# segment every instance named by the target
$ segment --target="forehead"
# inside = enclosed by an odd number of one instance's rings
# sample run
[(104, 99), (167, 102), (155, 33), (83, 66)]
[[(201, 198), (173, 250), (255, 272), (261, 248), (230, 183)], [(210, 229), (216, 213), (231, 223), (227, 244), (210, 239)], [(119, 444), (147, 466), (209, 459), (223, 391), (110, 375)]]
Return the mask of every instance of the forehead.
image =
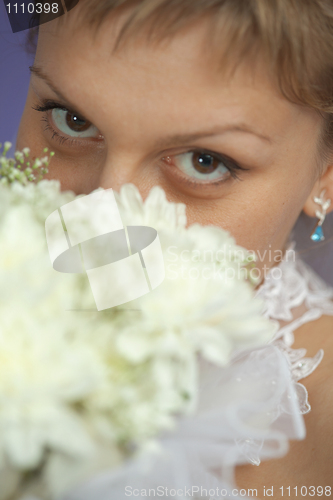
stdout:
[[(138, 133), (143, 121), (150, 121), (150, 130), (161, 127), (161, 119), (165, 129), (179, 128), (181, 132), (193, 128), (193, 120), (207, 127), (219, 122), (241, 123), (253, 124), (260, 133), (278, 134), (299, 115), (299, 106), (293, 105), (282, 96), (274, 79), (261, 59), (241, 62), (233, 73), (228, 72), (229, 65), (221, 69), (219, 57), (210, 43), (210, 23), (207, 17), (194, 22), (172, 37), (157, 44), (148, 39), (142, 33), (130, 39), (114, 52), (114, 46), (126, 16), (107, 19), (96, 33), (87, 25), (78, 22), (76, 9), (57, 21), (40, 26), (40, 34), (35, 63), (47, 73), (58, 88), (63, 89), (69, 99), (83, 115), (95, 122), (97, 113), (100, 126), (106, 128), (110, 120), (110, 114), (121, 119), (124, 124), (137, 119)], [(229, 61), (234, 64), (234, 57), (231, 52)]]
[[(152, 35), (149, 24), (145, 24), (136, 31), (126, 31), (125, 36), (121, 36), (120, 45), (118, 43), (131, 12), (129, 8), (109, 16), (101, 23), (97, 29), (80, 16), (80, 9), (77, 8), (54, 21), (40, 26), (39, 49), (43, 47), (55, 56), (60, 54), (67, 60), (72, 60), (85, 58), (88, 64), (92, 60), (103, 60), (109, 64), (121, 59), (131, 61), (131, 65), (144, 67), (144, 60), (149, 61), (151, 67), (163, 56), (163, 62), (173, 63), (183, 66), (185, 70), (196, 65), (200, 71), (197, 76), (201, 76), (203, 81), (222, 76), (226, 79), (238, 65), (242, 65), (247, 68), (249, 75), (253, 80), (255, 62), (259, 60), (258, 50), (253, 60), (248, 57), (238, 57), (237, 46), (233, 43), (233, 50), (229, 50), (228, 39), (223, 40), (223, 30), (219, 29), (218, 37), (213, 26), (211, 14), (207, 14), (187, 24), (180, 30), (169, 36), (160, 36)], [(274, 87), (276, 82), (273, 77), (268, 78), (267, 66), (264, 71), (266, 79)], [(223, 47), (226, 48), (227, 53), (224, 59)]]

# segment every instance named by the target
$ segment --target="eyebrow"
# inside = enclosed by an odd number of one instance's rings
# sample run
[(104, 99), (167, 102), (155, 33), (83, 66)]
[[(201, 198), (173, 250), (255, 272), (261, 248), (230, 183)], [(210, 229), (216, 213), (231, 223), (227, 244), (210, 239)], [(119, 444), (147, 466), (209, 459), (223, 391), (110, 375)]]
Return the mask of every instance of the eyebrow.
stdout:
[[(52, 91), (57, 95), (59, 99), (63, 101), (65, 105), (69, 108), (70, 111), (81, 111), (75, 106), (67, 99), (62, 94), (53, 83), (50, 77), (46, 74), (43, 71), (39, 66), (33, 65), (34, 66), (29, 66), (30, 73), (45, 81)], [(79, 114), (83, 117), (83, 115)]]
[[(199, 139), (216, 136), (226, 132), (241, 132), (253, 135), (267, 142), (272, 143), (272, 138), (262, 134), (250, 125), (243, 123), (237, 124), (227, 124), (223, 126), (219, 125), (209, 130), (190, 134), (176, 134), (160, 140), (155, 143), (155, 147), (163, 147), (165, 148), (184, 143), (193, 142)], [(34, 65), (29, 67), (30, 73), (45, 81), (52, 91), (61, 99), (71, 112), (75, 111), (79, 112), (80, 116), (84, 118), (84, 113), (81, 113), (79, 109), (74, 105), (59, 91), (50, 78), (39, 66)]]

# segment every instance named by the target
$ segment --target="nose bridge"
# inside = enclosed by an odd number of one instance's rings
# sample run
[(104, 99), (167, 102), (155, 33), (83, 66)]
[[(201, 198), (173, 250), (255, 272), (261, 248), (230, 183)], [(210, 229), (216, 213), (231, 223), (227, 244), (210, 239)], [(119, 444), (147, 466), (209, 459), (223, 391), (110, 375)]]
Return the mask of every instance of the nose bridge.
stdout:
[(99, 177), (99, 187), (106, 189), (111, 188), (118, 192), (121, 186), (126, 183), (132, 183), (138, 186), (142, 172), (143, 167), (139, 152), (134, 149), (130, 152), (123, 149), (116, 152), (115, 151), (109, 152), (105, 159), (104, 164)]

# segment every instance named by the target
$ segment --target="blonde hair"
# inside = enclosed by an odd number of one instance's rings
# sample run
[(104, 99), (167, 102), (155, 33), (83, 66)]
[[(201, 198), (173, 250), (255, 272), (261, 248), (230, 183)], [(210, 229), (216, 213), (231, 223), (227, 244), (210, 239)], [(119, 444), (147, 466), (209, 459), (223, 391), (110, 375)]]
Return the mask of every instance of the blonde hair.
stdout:
[[(97, 29), (107, 17), (130, 7), (129, 14), (119, 34), (116, 45), (147, 28), (146, 32), (151, 40), (160, 40), (173, 35), (192, 22), (208, 15), (212, 23), (212, 39), (223, 60), (232, 52), (234, 60), (239, 61), (252, 54), (262, 53), (273, 70), (282, 93), (288, 100), (316, 109), (323, 117), (323, 132), (319, 148), (322, 159), (326, 161), (333, 157), (333, 0), (80, 0), (79, 6), (81, 19)], [(72, 1), (76, 4), (77, 0), (66, 0), (67, 6)]]

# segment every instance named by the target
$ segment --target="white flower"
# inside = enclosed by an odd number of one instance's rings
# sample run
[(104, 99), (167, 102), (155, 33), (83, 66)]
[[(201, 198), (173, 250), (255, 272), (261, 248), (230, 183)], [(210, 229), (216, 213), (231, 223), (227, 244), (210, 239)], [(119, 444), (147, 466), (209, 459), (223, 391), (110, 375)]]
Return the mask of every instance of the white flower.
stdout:
[[(141, 225), (154, 227), (158, 232), (166, 267), (173, 265), (162, 284), (151, 292), (130, 303), (136, 311), (127, 311), (117, 307), (99, 313), (92, 311), (94, 304), (87, 276), (56, 273), (52, 268), (46, 245), (45, 219), (55, 209), (75, 199), (74, 192), (61, 192), (59, 181), (45, 181), (23, 185), (17, 182), (0, 187), (0, 239), (1, 243), (0, 282), (0, 468), (9, 465), (19, 471), (33, 470), (41, 466), (47, 456), (46, 474), (51, 491), (61, 491), (70, 479), (61, 473), (70, 462), (74, 472), (82, 461), (89, 470), (89, 456), (92, 470), (97, 466), (95, 461), (101, 442), (118, 463), (127, 447), (144, 446), (164, 429), (171, 429), (175, 423), (175, 415), (192, 412), (196, 410), (198, 387), (198, 354), (213, 363), (225, 366), (236, 351), (270, 341), (277, 326), (261, 316), (262, 302), (255, 298), (252, 286), (236, 273), (249, 257), (245, 249), (238, 247), (230, 234), (215, 226), (187, 225), (185, 205), (168, 202), (162, 188), (155, 186), (144, 201), (134, 185), (124, 185), (115, 196), (124, 225)], [(229, 277), (230, 269), (237, 274)], [(213, 254), (207, 262), (207, 253)]]
[[(122, 218), (132, 224), (133, 218), (138, 225), (149, 224), (157, 229), (162, 245), (166, 265), (168, 265), (167, 254), (171, 244), (177, 251), (177, 257), (180, 257), (183, 251), (196, 251), (197, 258), (182, 260), (178, 258), (173, 266), (171, 275), (152, 292), (130, 303), (141, 309), (142, 315), (140, 322), (130, 326), (119, 334), (117, 344), (123, 355), (134, 361), (143, 361), (157, 352), (175, 355), (192, 350), (200, 352), (212, 361), (225, 364), (229, 361), (231, 353), (237, 348), (254, 346), (269, 341), (276, 330), (277, 325), (261, 316), (263, 305), (260, 299), (255, 299), (252, 287), (239, 276), (236, 272), (249, 255), (245, 249), (236, 245), (234, 238), (220, 228), (213, 226), (202, 226), (195, 224), (185, 229), (186, 218), (182, 211), (167, 202), (164, 191), (158, 186), (154, 187), (144, 202), (134, 185), (124, 185), (117, 200)], [(210, 251), (213, 258), (207, 262), (205, 252)]]
[(24, 160), (24, 156), (23, 152), (16, 151), (14, 154), (15, 159), (20, 162), (23, 162)]
[(185, 212), (186, 208), (185, 204), (179, 203), (167, 202), (164, 190), (158, 186), (153, 187), (144, 202), (143, 201), (140, 193), (134, 184), (126, 184), (121, 187), (119, 194), (115, 192), (115, 197), (121, 215), (122, 221), (124, 225), (145, 225), (153, 227), (158, 230), (163, 229), (173, 230), (178, 229), (185, 228), (187, 220)]

